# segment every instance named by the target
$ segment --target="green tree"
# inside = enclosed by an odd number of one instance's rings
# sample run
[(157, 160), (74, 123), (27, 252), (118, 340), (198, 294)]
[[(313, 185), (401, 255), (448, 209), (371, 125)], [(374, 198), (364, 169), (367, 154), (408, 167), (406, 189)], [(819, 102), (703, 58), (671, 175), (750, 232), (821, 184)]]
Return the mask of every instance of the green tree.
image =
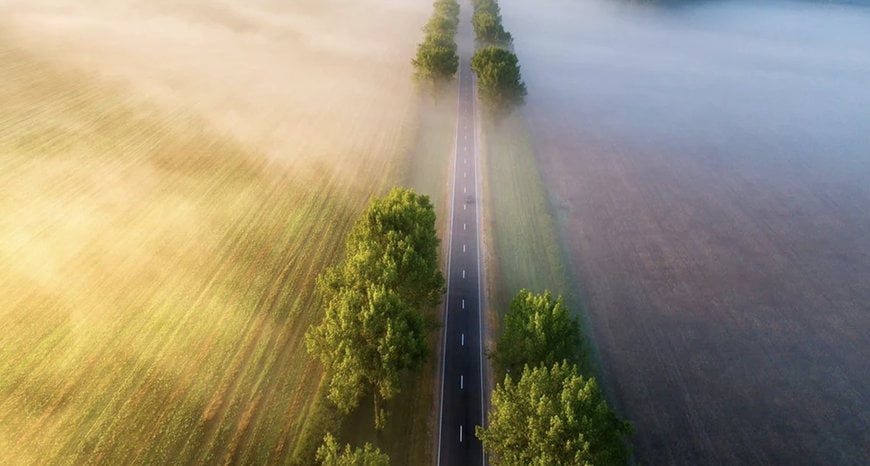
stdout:
[(435, 10), (435, 14), (447, 17), (453, 19), (457, 25), (460, 12), (460, 7), (459, 3), (455, 0), (439, 0), (434, 3)]
[(509, 51), (495, 46), (490, 46), (478, 49), (472, 58), (471, 65), (477, 76), (482, 99), (493, 109), (498, 110), (506, 109), (509, 105), (521, 104), (526, 93), (526, 88), (522, 80), (516, 55)]
[(306, 334), (306, 349), (324, 363), (329, 379), (328, 396), (345, 415), (356, 408), (361, 398), (368, 393), (373, 396), (376, 428), (382, 428), (386, 417), (383, 402), (392, 398), (399, 390), (401, 372), (418, 368), (427, 356), (426, 334), (428, 329), (422, 310), (437, 305), (443, 292), (444, 280), (440, 272), (437, 253), (439, 242), (436, 234), (434, 209), (427, 196), (420, 196), (409, 190), (396, 188), (384, 199), (375, 199), (353, 228), (347, 240), (345, 260), (342, 264), (325, 272), (318, 280), (318, 287), (325, 301), (325, 315), (320, 323), (310, 328)]
[(478, 42), (483, 45), (492, 45), (502, 47), (509, 47), (512, 43), (512, 36), (503, 27), (500, 15), (496, 12), (485, 9), (480, 9), (472, 16), (472, 22)]
[(491, 457), (491, 464), (505, 466), (606, 465), (626, 464), (629, 458), (627, 439), (632, 430), (629, 423), (618, 418), (603, 398), (594, 378), (586, 379), (577, 372), (576, 366), (563, 362), (549, 368), (542, 366), (531, 369), (527, 367), (516, 384), (508, 374), (503, 384), (498, 384), (493, 393), (488, 429), (477, 427), (476, 434)]
[(564, 304), (561, 296), (554, 300), (549, 290), (543, 294), (534, 294), (526, 290), (521, 290), (511, 303), (510, 309), (503, 318), (504, 331), (498, 340), (492, 356), (497, 368), (501, 371), (519, 372), (526, 365), (535, 367), (542, 364), (548, 367), (564, 359), (575, 363), (579, 361), (580, 328), (577, 320), (571, 316), (569, 309)]
[(408, 306), (395, 292), (388, 291), (381, 285), (362, 289), (355, 287), (343, 287), (327, 302), (326, 315), (321, 324), (309, 330), (306, 342), (309, 352), (318, 356), (326, 368), (330, 378), (328, 396), (345, 415), (357, 407), (361, 398), (368, 392), (373, 396), (376, 428), (383, 428), (386, 416), (382, 401), (391, 399), (399, 390), (399, 380), (401, 371), (418, 368), (427, 355), (426, 333), (421, 314)]
[(446, 81), (453, 77), (458, 69), (459, 60), (455, 38), (459, 22), (459, 3), (455, 0), (439, 0), (434, 3), (434, 13), (423, 29), (425, 33), (424, 40), (418, 45), (415, 57), (411, 60), (415, 70), (415, 77), (419, 81), (431, 81), (436, 84)]
[(430, 308), (438, 304), (444, 292), (444, 278), (441, 272), (438, 253), (440, 241), (437, 235), (435, 210), (427, 195), (419, 195), (410, 189), (394, 188), (385, 198), (373, 200), (367, 210), (351, 231), (347, 244), (347, 257), (344, 269), (345, 285), (382, 284), (388, 289), (395, 290), (405, 303), (415, 310)]
[(455, 34), (458, 28), (458, 17), (454, 17), (436, 13), (431, 18), (424, 27), (424, 31), (427, 35), (442, 34), (447, 34), (451, 36)]
[(362, 448), (351, 449), (351, 445), (345, 445), (344, 450), (340, 449), (335, 439), (331, 433), (327, 433), (324, 438), (323, 444), (319, 447), (316, 456), (317, 462), (323, 466), (389, 466), (389, 456), (381, 452), (368, 443)]
[(453, 39), (443, 34), (439, 34), (429, 36), (421, 43), (418, 46), (416, 55), (412, 62), (415, 68), (415, 75), (418, 80), (429, 80), (435, 82), (444, 81), (453, 77), (458, 69), (459, 59), (457, 52), (457, 47)]

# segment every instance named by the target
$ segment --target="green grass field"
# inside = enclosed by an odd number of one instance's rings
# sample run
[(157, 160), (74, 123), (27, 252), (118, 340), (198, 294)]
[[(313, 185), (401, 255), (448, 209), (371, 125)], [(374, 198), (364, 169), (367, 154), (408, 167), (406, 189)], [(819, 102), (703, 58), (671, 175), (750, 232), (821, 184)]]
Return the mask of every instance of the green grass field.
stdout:
[(521, 115), (516, 112), (505, 117), (495, 118), (488, 116), (482, 116), (482, 145), (481, 150), (486, 196), (485, 224), (487, 240), (487, 270), (489, 286), (488, 296), (499, 317), (505, 313), (510, 302), (522, 287), (538, 293), (548, 289), (556, 293), (567, 293), (565, 270), (549, 200), (537, 166), (527, 126)]
[[(553, 214), (552, 206), (538, 168), (530, 133), (526, 122), (519, 111), (506, 116), (497, 118), (486, 115), (481, 116), (482, 145), (481, 150), (486, 195), (484, 217), (486, 243), (487, 295), (492, 312), (488, 317), (489, 334), (487, 345), (491, 349), (499, 332), (499, 320), (509, 308), (511, 301), (519, 290), (524, 288), (536, 293), (549, 290), (557, 295), (561, 294), (572, 311), (580, 319), (586, 334), (586, 316), (580, 292), (570, 287), (571, 279)], [(582, 370), (587, 373), (596, 373), (594, 347), (587, 334), (583, 344)]]
[[(394, 69), (363, 75), (361, 87), (378, 79), (381, 91), (353, 101), (350, 115), (337, 99), (354, 97), (336, 86), (333, 99), (326, 98), (315, 121), (344, 123), (342, 145), (290, 140), (286, 147), (298, 147), (286, 157), (276, 157), (274, 144), (249, 145), (193, 111), (147, 104), (123, 82), (97, 81), (91, 74), (59, 65), (0, 36), (0, 277), (0, 464), (223, 462), (287, 463), (304, 457), (330, 423), (327, 407), (317, 401), (322, 377), (320, 366), (305, 354), (302, 334), (321, 314), (312, 287), (317, 274), (340, 258), (346, 231), (370, 198), (406, 180), (417, 180), (436, 197), (446, 169), (432, 173), (442, 152), (415, 134), (428, 123), (419, 121), (410, 85), (383, 85), (383, 75), (397, 81), (406, 79)], [(395, 406), (390, 430), (378, 441), (397, 458), (425, 458), (427, 451), (432, 378), (423, 378)], [(406, 160), (421, 151), (436, 154), (421, 165)], [(292, 136), (305, 136), (305, 127), (288, 132)]]

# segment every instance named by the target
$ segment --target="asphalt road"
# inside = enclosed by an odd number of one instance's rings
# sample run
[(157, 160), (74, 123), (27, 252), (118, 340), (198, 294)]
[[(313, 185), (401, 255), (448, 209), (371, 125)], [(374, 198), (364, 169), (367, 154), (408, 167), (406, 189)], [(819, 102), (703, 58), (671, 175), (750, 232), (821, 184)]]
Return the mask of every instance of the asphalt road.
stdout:
[[(471, 36), (469, 15), (464, 11), (458, 37), (460, 60), (458, 76), (459, 97), (452, 191), (447, 280), (447, 295), (445, 299), (441, 395), (438, 433), (437, 464), (445, 466), (485, 464), (485, 458), (481, 444), (474, 435), (475, 426), (483, 425), (484, 409), (484, 361), (481, 342), (483, 337), (481, 266), (479, 247), (479, 218), (477, 132), (477, 121), (475, 117), (475, 92), (470, 60), (474, 44)], [(468, 3), (463, 3), (463, 11), (472, 8)]]

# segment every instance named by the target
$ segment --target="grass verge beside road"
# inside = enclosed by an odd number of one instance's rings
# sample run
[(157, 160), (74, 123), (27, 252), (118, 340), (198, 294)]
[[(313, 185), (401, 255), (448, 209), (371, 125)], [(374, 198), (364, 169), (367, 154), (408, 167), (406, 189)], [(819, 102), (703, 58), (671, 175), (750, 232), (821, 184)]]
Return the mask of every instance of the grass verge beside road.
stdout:
[[(536, 293), (549, 290), (557, 295), (561, 294), (572, 312), (585, 322), (585, 314), (580, 294), (570, 286), (570, 277), (549, 196), (538, 168), (529, 129), (520, 111), (515, 111), (510, 114), (497, 117), (481, 112), (481, 159), (483, 167), (485, 200), (484, 223), (486, 244), (487, 296), (492, 313), (488, 317), (487, 347), (492, 349), (495, 337), (499, 332), (499, 321), (509, 308), (510, 302), (519, 290), (524, 288)], [(583, 357), (581, 371), (590, 374), (595, 362), (588, 357)], [(587, 328), (584, 324), (583, 352), (588, 356), (591, 344), (588, 340)]]
[[(392, 464), (433, 464), (433, 440), (437, 419), (435, 415), (437, 389), (439, 384), (439, 344), (441, 340), (440, 330), (435, 330), (429, 337), (430, 356), (419, 372), (407, 377), (400, 393), (389, 404), (391, 411), (385, 430), (379, 433), (372, 428), (374, 421), (369, 399), (363, 400), (357, 410), (345, 420), (341, 429), (341, 439), (355, 445), (371, 442), (390, 456)], [(456, 91), (454, 85), (434, 95), (424, 91), (418, 98), (414, 138), (408, 141), (402, 176), (404, 185), (430, 197), (436, 209), (439, 235), (442, 241), (442, 263), (446, 267), (447, 228), (449, 223), (448, 176), (455, 139), (456, 121)], [(440, 317), (442, 306), (438, 306), (431, 313)]]

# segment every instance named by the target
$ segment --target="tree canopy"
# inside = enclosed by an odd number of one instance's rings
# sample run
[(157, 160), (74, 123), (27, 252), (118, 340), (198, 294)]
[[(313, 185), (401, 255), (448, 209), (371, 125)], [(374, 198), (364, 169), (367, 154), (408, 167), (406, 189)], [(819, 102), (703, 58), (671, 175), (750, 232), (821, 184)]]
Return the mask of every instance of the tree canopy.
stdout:
[(475, 33), (477, 42), (482, 45), (491, 45), (506, 48), (510, 47), (512, 43), (512, 36), (504, 29), (498, 3), (494, 0), (474, 0), (474, 12), (472, 18), (472, 23)]
[(550, 367), (525, 368), (518, 382), (514, 382), (510, 375), (493, 391), (488, 429), (477, 427), (476, 434), (491, 455), (491, 464), (505, 466), (596, 465), (626, 464), (630, 456), (626, 441), (631, 431), (630, 424), (618, 418), (605, 402), (594, 378), (585, 378), (578, 373), (576, 366), (563, 362)]
[(360, 285), (381, 284), (396, 292), (407, 304), (416, 309), (437, 305), (443, 293), (444, 279), (441, 273), (438, 255), (440, 241), (437, 236), (435, 211), (428, 196), (417, 194), (410, 189), (394, 188), (384, 199), (374, 199), (359, 221), (355, 224), (348, 238), (344, 270), (345, 285), (352, 284)]
[(412, 62), (416, 70), (416, 76), (418, 80), (428, 80), (433, 82), (442, 81), (449, 79), (456, 73), (459, 61), (456, 44), (452, 42), (448, 42), (444, 40), (444, 35), (439, 35), (426, 38), (423, 42), (418, 45), (417, 53)]
[(368, 393), (373, 394), (376, 427), (383, 427), (385, 415), (381, 402), (392, 398), (399, 390), (400, 375), (403, 371), (417, 369), (427, 356), (426, 333), (428, 329), (422, 310), (437, 305), (443, 292), (444, 280), (439, 268), (438, 255), (439, 240), (436, 233), (434, 208), (428, 198), (406, 189), (395, 188), (384, 199), (374, 199), (348, 236), (345, 262), (319, 276), (318, 285), (325, 302), (325, 315), (320, 323), (310, 328), (306, 335), (306, 345), (309, 352), (319, 358), (326, 368), (329, 379), (328, 397), (346, 414), (357, 407), (361, 398)]
[(448, 80), (453, 77), (458, 69), (459, 60), (455, 38), (459, 22), (459, 5), (456, 0), (437, 0), (434, 4), (434, 13), (423, 29), (425, 34), (423, 41), (418, 44), (416, 55), (412, 62), (415, 69), (415, 77), (420, 81), (431, 81), (435, 83)]
[(483, 101), (495, 110), (501, 110), (522, 103), (526, 94), (526, 88), (521, 78), (520, 69), (516, 55), (505, 49), (493, 46), (488, 46), (477, 50), (472, 58), (471, 65), (477, 76), (480, 91)]
[(340, 449), (334, 437), (331, 433), (327, 433), (324, 438), (324, 442), (318, 449), (316, 456), (316, 461), (323, 466), (389, 466), (389, 456), (380, 452), (380, 450), (367, 443), (361, 448), (352, 449), (350, 445), (345, 445), (345, 449)]
[(555, 299), (549, 291), (542, 294), (534, 294), (526, 290), (521, 290), (514, 299), (503, 319), (504, 331), (497, 341), (493, 359), (499, 370), (517, 373), (526, 365), (535, 366), (542, 364), (548, 367), (563, 360), (575, 363), (579, 361), (580, 328), (578, 322), (564, 304), (561, 296)]

